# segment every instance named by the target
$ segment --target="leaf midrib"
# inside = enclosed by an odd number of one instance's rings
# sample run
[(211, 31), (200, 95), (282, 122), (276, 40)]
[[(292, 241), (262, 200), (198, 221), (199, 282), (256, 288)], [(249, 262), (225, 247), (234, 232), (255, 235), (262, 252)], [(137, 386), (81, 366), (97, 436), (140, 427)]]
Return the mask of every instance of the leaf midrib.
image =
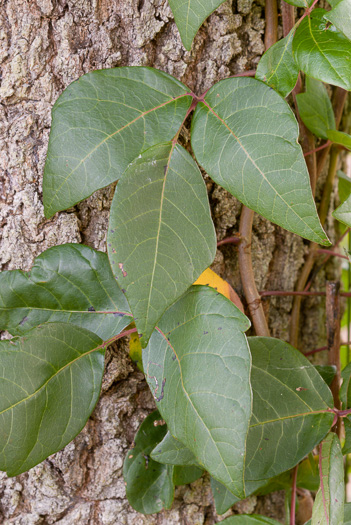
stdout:
[[(0, 416), (5, 413), (9, 411), (14, 409), (14, 408), (22, 403), (24, 403), (36, 396), (39, 392), (47, 386), (52, 379), (53, 379), (69, 366), (73, 365), (76, 361), (89, 355), (92, 353), (97, 351), (103, 348), (103, 344), (102, 344), (87, 352), (70, 361), (67, 363), (55, 373), (51, 376), (34, 392), (25, 398), (24, 398), (12, 405), (8, 407), (0, 412)], [(46, 363), (51, 364), (46, 361)], [(22, 352), (22, 350), (19, 351)]]
[(277, 191), (272, 185), (268, 178), (265, 175), (245, 148), (239, 139), (228, 125), (225, 120), (221, 118), (207, 102), (204, 99), (202, 102), (223, 125), (227, 128), (229, 132), (235, 139), (253, 165), (261, 175), (262, 177), (267, 183), (271, 188), (275, 195), (282, 200), (289, 210), (290, 210), (294, 213), (298, 220), (299, 220), (307, 227), (309, 231), (316, 235), (324, 242), (325, 240), (310, 227), (303, 218), (299, 216), (296, 212)]
[(76, 170), (102, 145), (116, 135), (120, 133), (140, 119), (145, 117), (146, 115), (178, 100), (187, 96), (191, 96), (191, 93), (187, 92), (174, 98), (171, 98), (167, 101), (151, 109), (144, 112), (139, 115), (134, 119), (121, 128), (110, 134), (94, 147), (90, 151), (75, 167), (63, 180), (63, 181), (53, 194), (51, 200), (46, 205), (50, 208), (54, 200), (63, 187), (71, 177)]

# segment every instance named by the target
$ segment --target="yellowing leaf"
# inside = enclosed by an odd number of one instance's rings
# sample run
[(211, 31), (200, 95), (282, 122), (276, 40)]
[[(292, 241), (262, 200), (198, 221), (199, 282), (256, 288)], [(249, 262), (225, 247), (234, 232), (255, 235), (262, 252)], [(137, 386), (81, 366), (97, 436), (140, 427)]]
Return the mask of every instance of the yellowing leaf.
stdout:
[(205, 285), (209, 286), (213, 288), (233, 302), (244, 314), (244, 309), (240, 299), (230, 284), (223, 279), (211, 269), (207, 268), (194, 283), (194, 285)]
[(130, 338), (129, 347), (129, 353), (130, 357), (132, 360), (138, 367), (141, 371), (145, 371), (143, 370), (142, 359), (142, 349), (139, 336), (137, 332), (131, 334)]

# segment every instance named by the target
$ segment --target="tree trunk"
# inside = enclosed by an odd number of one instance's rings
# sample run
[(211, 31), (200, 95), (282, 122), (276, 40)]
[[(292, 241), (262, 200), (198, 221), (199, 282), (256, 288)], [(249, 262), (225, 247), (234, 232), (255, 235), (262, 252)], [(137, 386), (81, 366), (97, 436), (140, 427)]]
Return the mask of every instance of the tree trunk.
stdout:
[[(104, 251), (109, 210), (114, 186), (99, 191), (82, 203), (48, 220), (44, 219), (41, 195), (41, 183), (49, 132), (51, 107), (64, 88), (83, 74), (95, 69), (132, 65), (152, 66), (174, 75), (199, 95), (215, 82), (231, 75), (255, 68), (264, 49), (264, 0), (228, 0), (209, 18), (197, 35), (191, 52), (184, 51), (167, 0), (0, 0), (0, 62), (2, 71), (0, 90), (0, 269), (29, 269), (35, 257), (51, 246), (70, 242), (83, 243)], [(22, 525), (54, 524), (71, 525), (157, 524), (162, 525), (210, 525), (224, 518), (216, 516), (207, 476), (189, 486), (177, 488), (175, 502), (171, 510), (152, 516), (141, 516), (128, 505), (122, 474), (123, 459), (143, 418), (155, 407), (154, 402), (141, 373), (137, 371), (128, 356), (126, 343), (122, 342), (108, 351), (101, 399), (87, 425), (78, 437), (63, 450), (21, 476), (10, 478), (0, 472), (0, 523)], [(252, 246), (253, 264), (259, 290), (293, 290), (308, 244), (300, 238), (255, 215)], [(241, 205), (237, 200), (205, 176), (219, 240), (238, 232)], [(319, 297), (305, 303), (302, 349), (324, 345), (324, 305)], [(225, 514), (260, 512), (284, 522), (284, 495), (279, 493), (265, 498), (250, 497)], [(288, 326), (292, 300), (284, 297), (264, 301), (273, 336), (288, 340)], [(242, 293), (238, 268), (237, 247), (225, 244), (218, 250), (213, 269), (230, 282), (238, 293)], [(335, 277), (334, 265), (327, 266), (328, 279)], [(333, 241), (334, 234), (332, 222), (327, 231)], [(187, 144), (188, 138), (185, 129), (181, 140)], [(324, 269), (317, 277), (324, 283)]]

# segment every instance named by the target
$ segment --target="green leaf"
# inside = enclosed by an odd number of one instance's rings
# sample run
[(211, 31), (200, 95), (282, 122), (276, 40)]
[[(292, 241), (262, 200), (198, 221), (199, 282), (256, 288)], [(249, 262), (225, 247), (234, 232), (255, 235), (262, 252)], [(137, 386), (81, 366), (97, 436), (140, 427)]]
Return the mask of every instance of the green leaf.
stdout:
[(302, 120), (308, 129), (319, 138), (327, 139), (327, 134), (328, 130), (335, 129), (335, 118), (332, 105), (326, 89), (323, 83), (310, 77), (306, 77), (306, 85), (305, 92), (296, 95), (297, 103), (300, 116)]
[[(337, 144), (341, 145), (350, 150), (351, 150), (351, 135), (348, 134), (340, 131), (330, 130), (328, 130), (327, 135), (328, 139)], [(351, 42), (350, 45), (351, 47)]]
[(295, 31), (293, 29), (288, 35), (269, 48), (263, 55), (258, 64), (255, 78), (264, 82), (274, 89), (284, 97), (286, 97), (293, 89), (296, 84), (298, 78), (299, 70), (295, 62), (292, 52), (292, 43)]
[(196, 458), (192, 452), (182, 443), (178, 440), (173, 437), (169, 431), (168, 431), (164, 438), (154, 449), (151, 454), (151, 457), (158, 462), (168, 464), (182, 466), (193, 466), (198, 465)]
[(342, 382), (339, 395), (340, 395), (340, 399), (342, 403), (342, 408), (345, 409), (351, 408), (351, 363), (350, 363), (342, 370), (341, 374)]
[(320, 224), (310, 186), (309, 177), (301, 148), (298, 143), (298, 124), (288, 104), (272, 89), (257, 80), (246, 78), (230, 78), (220, 82), (208, 91), (203, 102), (198, 104), (192, 123), (192, 145), (197, 160), (214, 180), (234, 195), (245, 205), (283, 227), (308, 239), (324, 245), (330, 244)]
[(345, 434), (345, 439), (342, 450), (343, 455), (350, 454), (351, 452), (351, 416), (346, 416), (348, 417), (343, 418)]
[(331, 427), (334, 415), (326, 411), (334, 406), (332, 395), (328, 387), (312, 364), (298, 351), (286, 343), (277, 339), (260, 337), (250, 337), (249, 341), (252, 357), (252, 368), (251, 379), (253, 394), (253, 412), (247, 440), (247, 452), (245, 480), (257, 480), (270, 478), (293, 467), (307, 455), (323, 438)]
[(147, 380), (154, 394), (158, 408), (172, 435), (190, 449), (202, 467), (239, 497), (245, 497), (243, 474), (245, 455), (245, 442), (251, 411), (250, 367), (251, 359), (246, 339), (242, 332), (248, 329), (249, 321), (230, 301), (214, 290), (204, 286), (194, 286), (176, 303), (166, 311), (159, 324), (159, 329), (152, 334), (148, 347), (143, 351), (143, 363), (147, 376)]
[(184, 47), (189, 51), (190, 51), (193, 40), (199, 28), (210, 14), (222, 4), (226, 0), (169, 0), (169, 4), (172, 10), (176, 24), (178, 28)]
[(150, 458), (150, 453), (157, 443), (162, 440), (167, 430), (166, 426), (154, 426), (154, 421), (161, 418), (157, 410), (146, 418), (140, 427), (135, 438), (135, 447), (128, 451), (124, 462), (123, 471), (124, 478), (126, 485), (126, 492), (127, 498), (131, 506), (140, 513), (147, 514), (152, 514), (171, 507), (174, 498), (173, 467), (168, 465), (163, 465)]
[(47, 158), (44, 171), (43, 194), (45, 216), (50, 217), (56, 212), (67, 208), (87, 197), (97, 190), (119, 179), (129, 164), (144, 150), (158, 143), (170, 140), (174, 137), (183, 121), (192, 101), (186, 86), (165, 73), (147, 67), (122, 67), (91, 72), (83, 76), (67, 88), (55, 103), (52, 113), (52, 123)]
[[(233, 494), (221, 483), (211, 477), (211, 488), (215, 504), (216, 511), (219, 516), (223, 514), (236, 503), (241, 500)], [(246, 491), (246, 495), (250, 495)]]
[(344, 506), (344, 525), (351, 525), (351, 503), (346, 503)]
[(329, 21), (351, 41), (351, 0), (342, 0), (337, 3), (333, 9), (325, 14), (324, 17)]
[[(351, 194), (332, 214), (334, 218), (350, 227), (351, 227)], [(349, 257), (350, 259), (350, 253), (349, 255), (348, 253)]]
[(50, 323), (36, 328), (24, 336), (10, 340), (0, 341), (0, 470), (6, 471), (8, 476), (16, 476), (26, 471), (66, 445), (81, 431), (90, 415), (99, 397), (104, 366), (104, 350), (101, 339), (85, 329), (63, 323)]
[(313, 506), (312, 517), (312, 525), (339, 525), (344, 523), (344, 478), (343, 459), (339, 439), (335, 433), (329, 433), (321, 446), (321, 455), (320, 462), (321, 470), (320, 474), (321, 478), (321, 486), (318, 492)]
[(203, 474), (204, 470), (195, 466), (174, 466), (173, 473), (173, 482), (175, 486), (184, 485), (192, 483), (199, 479)]
[(351, 195), (351, 180), (343, 171), (339, 170), (337, 171), (338, 181), (338, 190), (340, 201), (343, 202)]
[(216, 251), (216, 236), (210, 213), (206, 187), (199, 169), (189, 153), (182, 146), (169, 143), (158, 145), (146, 151), (131, 165), (117, 186), (111, 209), (108, 237), (108, 252), (113, 271), (129, 302), (139, 334), (141, 345), (145, 347), (156, 324), (166, 309), (177, 300), (212, 262)]
[(351, 90), (351, 43), (345, 36), (336, 30), (334, 26), (327, 27), (327, 21), (324, 17), (328, 11), (317, 8), (312, 11), (312, 13), (303, 20), (297, 29), (293, 42), (293, 52), (295, 60), (299, 68), (305, 73), (310, 76), (327, 83), (342, 87), (347, 90)]
[(256, 515), (252, 514), (253, 515), (242, 515), (232, 516), (222, 521), (221, 520), (221, 524), (226, 525), (281, 525), (281, 523), (277, 521), (260, 515)]
[(316, 369), (319, 373), (328, 386), (330, 386), (335, 376), (336, 372), (336, 366), (334, 365), (316, 365), (315, 367)]
[(306, 8), (312, 5), (313, 1), (314, 0), (286, 0), (288, 4), (298, 7)]
[(129, 306), (112, 273), (106, 254), (94, 250), (84, 245), (68, 244), (48, 249), (37, 257), (30, 272), (23, 272), (19, 270), (0, 272), (0, 330), (7, 330), (13, 335), (20, 335), (43, 322), (67, 322), (90, 330), (105, 340), (120, 333), (131, 321), (131, 316)]

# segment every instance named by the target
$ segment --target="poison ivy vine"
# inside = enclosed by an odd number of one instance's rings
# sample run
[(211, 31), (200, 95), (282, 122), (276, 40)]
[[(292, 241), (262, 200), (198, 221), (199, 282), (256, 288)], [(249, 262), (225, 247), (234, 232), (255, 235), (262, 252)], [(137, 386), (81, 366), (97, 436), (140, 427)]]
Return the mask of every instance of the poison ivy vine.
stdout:
[[(301, 353), (287, 343), (268, 337), (245, 337), (251, 323), (239, 307), (217, 291), (201, 284), (192, 285), (213, 261), (217, 243), (205, 185), (199, 166), (247, 207), (288, 230), (322, 246), (330, 246), (315, 205), (307, 167), (299, 141), (299, 126), (293, 111), (284, 99), (294, 88), (300, 72), (305, 74), (305, 90), (296, 95), (296, 108), (307, 129), (328, 146), (332, 143), (351, 149), (351, 136), (337, 129), (333, 108), (324, 82), (350, 91), (351, 85), (350, 0), (340, 0), (329, 11), (315, 7), (317, 1), (294, 0), (288, 3), (306, 10), (287, 36), (268, 49), (257, 66), (256, 78), (227, 78), (198, 96), (171, 75), (146, 67), (125, 67), (88, 73), (65, 89), (55, 104), (43, 183), (43, 198), (46, 218), (68, 208), (107, 185), (118, 180), (110, 214), (107, 239), (107, 255), (81, 245), (68, 244), (49, 249), (38, 257), (30, 272), (10, 271), (0, 274), (0, 330), (8, 330), (14, 339), (0, 341), (0, 468), (12, 477), (29, 469), (69, 443), (83, 427), (97, 402), (102, 380), (105, 348), (119, 338), (133, 333), (133, 346), (143, 348), (138, 364), (143, 370), (158, 409), (144, 420), (124, 463), (127, 496), (133, 508), (147, 515), (172, 506), (175, 485), (194, 481), (208, 471), (218, 514), (223, 513), (241, 498), (292, 485), (290, 471), (300, 463), (300, 473), (293, 477), (296, 486), (318, 489), (319, 480), (311, 451), (320, 444), (319, 462), (321, 481), (312, 516), (312, 525), (348, 523), (350, 510), (343, 500), (342, 450), (337, 435), (329, 432), (338, 416), (350, 416), (350, 366), (343, 371), (342, 410), (335, 407), (330, 385), (336, 370), (313, 367)], [(199, 26), (223, 1), (169, 0), (185, 47), (189, 50)], [(223, 521), (229, 525), (274, 524), (274, 520), (253, 515), (231, 517)], [(335, 218), (351, 227), (351, 190), (343, 204), (334, 213)], [(178, 142), (181, 129), (191, 116), (191, 152)], [(351, 451), (351, 423), (347, 418), (344, 453)]]

